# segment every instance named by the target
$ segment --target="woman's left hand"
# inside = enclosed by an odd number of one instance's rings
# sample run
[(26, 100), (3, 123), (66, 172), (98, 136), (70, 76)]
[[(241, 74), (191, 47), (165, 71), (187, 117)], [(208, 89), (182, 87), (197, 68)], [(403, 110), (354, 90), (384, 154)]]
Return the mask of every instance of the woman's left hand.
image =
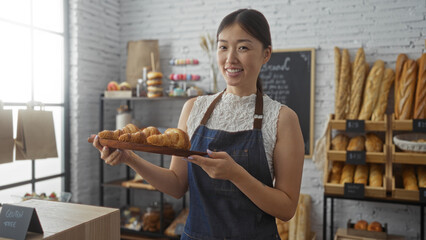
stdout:
[(205, 157), (197, 155), (192, 155), (185, 159), (188, 161), (193, 163), (201, 167), (210, 177), (214, 179), (230, 180), (237, 175), (235, 174), (237, 169), (240, 165), (236, 163), (232, 157), (228, 153), (224, 152), (214, 152), (207, 150), (209, 157)]

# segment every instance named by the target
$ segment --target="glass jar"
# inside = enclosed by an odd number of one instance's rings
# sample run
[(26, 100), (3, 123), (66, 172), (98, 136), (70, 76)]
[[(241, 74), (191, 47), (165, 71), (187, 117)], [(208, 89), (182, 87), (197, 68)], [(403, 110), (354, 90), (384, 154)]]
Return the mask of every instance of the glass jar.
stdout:
[(145, 212), (143, 216), (143, 229), (144, 231), (155, 232), (159, 231), (161, 226), (161, 219), (160, 210), (158, 206), (158, 204), (152, 204), (151, 206), (147, 207)]
[(165, 226), (169, 226), (167, 225), (171, 224), (175, 217), (175, 212), (173, 208), (172, 204), (168, 203), (169, 202), (164, 202), (163, 207), (163, 214), (164, 222)]

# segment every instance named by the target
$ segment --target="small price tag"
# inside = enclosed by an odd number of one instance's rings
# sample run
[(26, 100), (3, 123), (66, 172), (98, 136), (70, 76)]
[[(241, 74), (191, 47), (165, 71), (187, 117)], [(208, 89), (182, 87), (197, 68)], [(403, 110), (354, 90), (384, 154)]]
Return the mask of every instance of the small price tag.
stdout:
[(350, 198), (354, 198), (359, 199), (364, 198), (364, 184), (349, 183), (345, 183), (344, 188), (344, 196)]
[(346, 163), (348, 164), (365, 165), (366, 163), (366, 152), (364, 151), (347, 151), (346, 154)]
[(419, 188), (419, 201), (423, 203), (426, 203), (426, 188)]
[(426, 132), (426, 119), (413, 119), (413, 132)]
[(365, 121), (363, 120), (346, 120), (346, 131), (349, 132), (365, 132)]
[(0, 215), (0, 237), (10, 238), (20, 240), (24, 240), (26, 237), (27, 231), (38, 233), (43, 233), (43, 231), (37, 214), (35, 208), (31, 208), (7, 204), (3, 204)]

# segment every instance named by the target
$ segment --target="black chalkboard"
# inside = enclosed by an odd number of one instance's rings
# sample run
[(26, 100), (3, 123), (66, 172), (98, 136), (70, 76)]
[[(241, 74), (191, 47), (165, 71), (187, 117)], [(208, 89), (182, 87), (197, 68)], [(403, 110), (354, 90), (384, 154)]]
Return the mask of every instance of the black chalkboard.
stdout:
[(315, 49), (311, 48), (307, 49), (274, 50), (268, 63), (264, 64), (261, 70), (260, 75), (263, 84), (264, 92), (273, 99), (281, 103), (286, 105), (292, 109), (297, 113), (302, 131), (305, 144), (305, 157), (311, 158), (313, 150), (313, 138), (314, 98), (315, 90), (314, 92), (315, 54)]

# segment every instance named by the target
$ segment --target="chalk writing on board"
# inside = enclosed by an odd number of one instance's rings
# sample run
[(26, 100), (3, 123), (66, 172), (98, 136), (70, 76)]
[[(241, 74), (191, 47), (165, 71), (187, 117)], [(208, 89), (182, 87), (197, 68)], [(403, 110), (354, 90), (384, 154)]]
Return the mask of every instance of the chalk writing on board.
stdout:
[(313, 82), (312, 67), (314, 63), (314, 49), (301, 49), (303, 50), (275, 51), (273, 52), (269, 61), (263, 65), (259, 76), (262, 81), (264, 92), (273, 99), (289, 107), (295, 111), (298, 116), (305, 144), (305, 155), (311, 155), (313, 142), (312, 130), (313, 126), (313, 90), (314, 85)]

